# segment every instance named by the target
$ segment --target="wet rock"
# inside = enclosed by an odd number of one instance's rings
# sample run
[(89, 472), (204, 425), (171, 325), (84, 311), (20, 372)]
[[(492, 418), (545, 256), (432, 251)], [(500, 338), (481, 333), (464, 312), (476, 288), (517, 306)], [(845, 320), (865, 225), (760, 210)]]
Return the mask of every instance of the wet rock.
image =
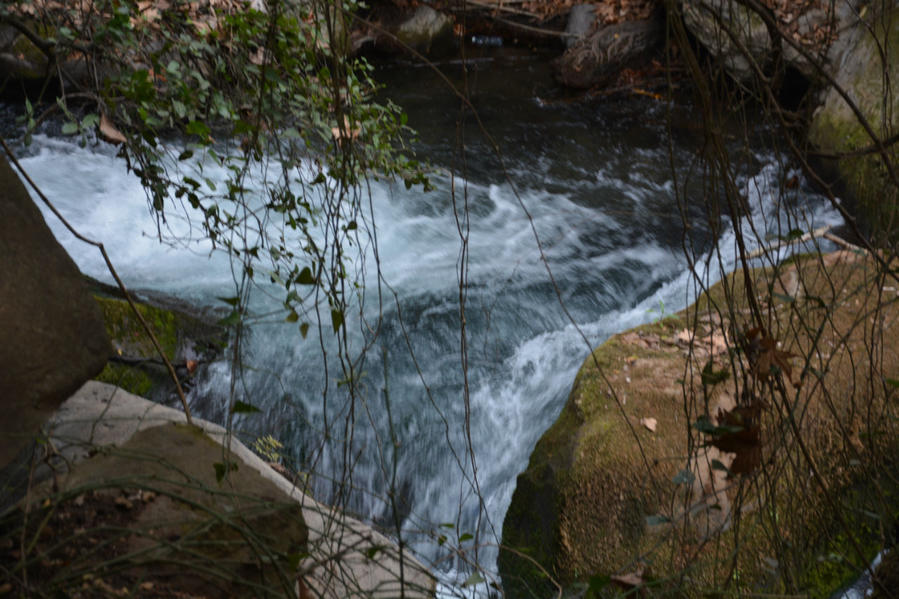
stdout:
[(4, 413), (0, 421), (0, 465), (5, 464), (29, 443), (46, 419), (65, 398), (102, 370), (111, 352), (100, 311), (88, 292), (79, 269), (55, 238), (22, 183), (4, 158), (0, 158), (0, 295), (0, 326), (3, 342), (0, 346), (0, 405)]
[(427, 54), (441, 49), (452, 43), (453, 25), (453, 17), (437, 11), (427, 5), (419, 5), (411, 16), (400, 24), (396, 30), (395, 34), (399, 41), (420, 53)]

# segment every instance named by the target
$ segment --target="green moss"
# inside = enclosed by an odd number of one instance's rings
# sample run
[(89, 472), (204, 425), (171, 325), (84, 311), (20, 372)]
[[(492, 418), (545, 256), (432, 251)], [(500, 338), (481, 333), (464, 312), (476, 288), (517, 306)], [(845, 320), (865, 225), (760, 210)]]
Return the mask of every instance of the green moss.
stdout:
[[(155, 347), (127, 301), (118, 299), (94, 296), (103, 311), (107, 332), (115, 347), (124, 354), (142, 357), (149, 357), (156, 354)], [(145, 304), (137, 304), (137, 308), (155, 335), (167, 357), (174, 360), (178, 344), (178, 319), (173, 312)]]
[[(875, 17), (870, 29), (875, 36), (865, 35), (853, 52), (854, 57), (861, 57), (860, 66), (855, 72), (846, 74), (849, 78), (841, 81), (876, 134), (883, 140), (895, 133), (899, 112), (899, 97), (894, 93), (888, 105), (884, 107), (883, 72), (880, 56), (882, 48), (887, 51), (886, 61), (890, 67), (890, 78), (895, 79), (899, 72), (896, 67), (899, 63), (899, 10), (893, 9), (883, 16)], [(875, 236), (881, 235), (884, 240), (896, 239), (899, 224), (895, 223), (899, 198), (899, 190), (890, 177), (882, 156), (877, 151), (828, 161), (826, 166), (837, 176), (844, 187), (846, 194), (858, 204), (859, 216)], [(809, 131), (809, 139), (819, 149), (828, 154), (850, 153), (873, 147), (873, 140), (844, 101), (831, 91), (825, 104), (816, 114)], [(894, 147), (887, 150), (887, 159), (897, 170), (899, 153)], [(891, 115), (892, 122), (885, 122), (885, 115)]]
[[(113, 360), (97, 378), (102, 381), (114, 384), (130, 392), (146, 397), (151, 397), (157, 389), (165, 389), (171, 382), (152, 341), (127, 301), (110, 295), (118, 290), (94, 284), (95, 297), (102, 311), (108, 335), (117, 356), (133, 360), (134, 364), (117, 363)], [(208, 359), (218, 354), (224, 344), (225, 332), (220, 328), (182, 311), (137, 303), (138, 310), (154, 334), (168, 359), (175, 362), (181, 358), (180, 351), (189, 346), (196, 355)]]
[(13, 75), (21, 79), (32, 80), (42, 79), (46, 75), (47, 61), (46, 55), (24, 35), (19, 35), (13, 42), (8, 51), (14, 56), (22, 58), (26, 62), (19, 62), (18, 64), (21, 68), (17, 69)]
[(120, 388), (133, 394), (145, 397), (149, 395), (155, 383), (147, 373), (138, 368), (120, 364), (108, 363), (100, 374), (95, 379), (99, 381), (115, 385)]

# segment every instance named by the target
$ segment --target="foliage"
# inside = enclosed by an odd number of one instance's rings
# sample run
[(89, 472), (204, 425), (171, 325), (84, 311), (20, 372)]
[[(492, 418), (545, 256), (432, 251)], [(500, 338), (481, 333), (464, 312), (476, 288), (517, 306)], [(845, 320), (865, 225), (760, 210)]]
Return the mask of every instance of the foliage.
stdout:
[[(272, 2), (266, 10), (226, 1), (151, 3), (128, 0), (98, 0), (90, 4), (15, 2), (0, 9), (0, 19), (53, 34), (40, 44), (52, 64), (62, 64), (54, 75), (61, 82), (52, 103), (46, 93), (36, 102), (26, 101), (28, 133), (53, 112), (64, 114), (63, 134), (87, 136), (96, 128), (105, 138), (123, 142), (122, 153), (146, 190), (160, 238), (174, 242), (167, 224), (170, 218), (186, 214), (200, 235), (238, 260), (239, 290), (257, 277), (282, 286), (289, 321), (302, 321), (301, 332), (308, 331), (308, 298), (324, 296), (335, 333), (345, 320), (345, 247), (357, 245), (366, 225), (359, 194), (367, 176), (400, 177), (408, 185), (428, 183), (417, 163), (404, 155), (405, 117), (393, 103), (375, 103), (371, 67), (363, 60), (350, 60), (343, 52), (347, 18), (358, 6), (353, 0), (337, 4), (326, 2)], [(232, 325), (245, 311), (244, 292), (232, 299)], [(84, 80), (66, 75), (76, 63), (90, 72)], [(48, 101), (49, 109), (37, 115), (37, 107)]]

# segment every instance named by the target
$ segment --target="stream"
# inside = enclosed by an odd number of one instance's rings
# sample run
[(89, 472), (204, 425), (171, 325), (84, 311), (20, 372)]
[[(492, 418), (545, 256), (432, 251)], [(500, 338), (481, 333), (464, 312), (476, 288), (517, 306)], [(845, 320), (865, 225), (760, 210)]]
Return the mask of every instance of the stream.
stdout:
[[(354, 350), (370, 345), (359, 363), (361, 396), (352, 406), (337, 379), (331, 339), (302, 338), (295, 323), (286, 323), (278, 298), (256, 293), (251, 308), (266, 317), (254, 321), (244, 347), (245, 371), (237, 380), (227, 360), (203, 367), (189, 399), (200, 417), (223, 422), (234, 387), (240, 399), (261, 408), (261, 413), (240, 415), (234, 425), (246, 442), (269, 433), (281, 442), (284, 460), (309, 475), (313, 494), (323, 502), (334, 503), (401, 536), (440, 575), (442, 594), (453, 595), (471, 570), (449, 547), (460, 546), (489, 572), (494, 572), (504, 513), (534, 444), (562, 409), (577, 371), (592, 348), (614, 333), (683, 309), (696, 294), (683, 249), (683, 232), (672, 173), (690, 170), (700, 140), (689, 111), (643, 95), (607, 101), (568, 101), (553, 86), (544, 56), (508, 48), (483, 48), (466, 63), (451, 60), (439, 65), (456, 84), (467, 82), (475, 109), (503, 152), (500, 161), (471, 116), (428, 68), (399, 64), (380, 67), (377, 74), (418, 132), (417, 155), (434, 167), (433, 192), (373, 181), (370, 201), (376, 221), (383, 295), (377, 302), (375, 268), (365, 269), (366, 303), (357, 310), (368, 319), (382, 318), (377, 337), (365, 332), (357, 318), (346, 321)], [(111, 146), (99, 142), (82, 147), (69, 139), (46, 133), (36, 135), (21, 163), (79, 231), (102, 242), (130, 288), (165, 292), (201, 306), (223, 306), (216, 297), (234, 295), (228, 258), (201, 241), (160, 246), (143, 190)], [(778, 184), (786, 175), (774, 156), (761, 149), (749, 158), (741, 185), (753, 211), (743, 224), (777, 235), (797, 226), (806, 230), (842, 222), (836, 212), (802, 184), (787, 192)], [(99, 253), (74, 239), (49, 215), (50, 227), (85, 273), (110, 281)], [(686, 208), (695, 245), (707, 249), (713, 243), (697, 201)], [(465, 263), (456, 219), (462, 197), (467, 201), (470, 228)], [(463, 368), (460, 321), (460, 274), (464, 274), (467, 372)], [(783, 201), (789, 201), (801, 220), (788, 226), (773, 218)], [(720, 242), (727, 270), (733, 265), (733, 231), (726, 227)], [(703, 275), (713, 282), (720, 276), (714, 261)], [(176, 232), (190, 233), (188, 221), (172, 220)]]

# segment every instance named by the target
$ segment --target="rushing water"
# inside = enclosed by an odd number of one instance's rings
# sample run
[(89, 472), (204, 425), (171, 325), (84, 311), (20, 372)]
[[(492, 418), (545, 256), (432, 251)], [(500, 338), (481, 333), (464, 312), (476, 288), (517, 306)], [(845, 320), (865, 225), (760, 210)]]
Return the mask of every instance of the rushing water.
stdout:
[[(298, 468), (311, 471), (314, 494), (390, 528), (394, 512), (384, 498), (394, 488), (404, 536), (421, 557), (435, 562), (449, 584), (467, 576), (465, 567), (436, 542), (437, 535), (475, 534), (483, 546), (477, 559), (491, 570), (504, 514), (533, 445), (561, 410), (576, 372), (591, 347), (616, 332), (682, 308), (692, 297), (669, 156), (666, 104), (638, 97), (623, 103), (570, 103), (555, 97), (543, 60), (503, 50), (473, 58), (465, 77), (457, 61), (443, 66), (457, 84), (467, 83), (482, 122), (499, 144), (503, 158), (496, 157), (473, 118), (427, 69), (406, 66), (385, 69), (380, 73), (420, 134), (418, 153), (437, 167), (435, 192), (408, 191), (401, 185), (373, 184), (372, 193), (382, 275), (396, 295), (386, 289), (382, 306), (371, 300), (362, 309), (367, 318), (381, 313), (384, 324), (360, 365), (362, 398), (350, 407), (336, 380), (336, 364), (324, 362), (318, 340), (301, 338), (295, 324), (283, 323), (283, 312), (252, 327), (246, 348), (247, 368), (237, 387), (241, 398), (263, 408), (263, 414), (244, 416), (237, 424), (249, 438), (269, 432), (285, 444), (284, 453)], [(128, 286), (170, 293), (199, 304), (214, 305), (216, 296), (231, 295), (232, 278), (227, 259), (200, 242), (160, 246), (142, 189), (108, 145), (81, 147), (67, 140), (39, 134), (22, 163), (78, 230), (104, 242)], [(753, 210), (750, 219), (757, 229), (777, 233), (780, 169), (769, 156), (758, 155), (742, 183)], [(206, 368), (190, 399), (206, 418), (222, 419), (230, 398), (232, 372), (225, 361)], [(840, 220), (818, 197), (798, 190), (788, 199), (805, 220), (791, 224), (807, 230)], [(51, 227), (85, 273), (109, 280), (99, 254), (76, 241), (50, 216)], [(462, 243), (449, 189), (452, 184), (471, 212), (468, 263), (460, 262)], [(694, 151), (689, 127), (674, 128), (674, 167), (686, 171)], [(465, 297), (468, 377), (462, 368), (459, 277), (467, 266)], [(260, 314), (278, 310), (279, 302), (258, 293), (252, 308)], [(711, 242), (699, 224), (691, 233), (701, 245)], [(171, 220), (176, 234), (189, 234), (188, 222)], [(724, 233), (722, 248), (732, 247), (732, 234)], [(466, 394), (469, 398), (470, 436), (466, 429)], [(357, 332), (354, 347), (372, 338)], [(351, 474), (351, 491), (337, 484)], [(379, 282), (369, 275), (365, 284), (374, 288)], [(542, 259), (531, 224), (546, 256)]]

